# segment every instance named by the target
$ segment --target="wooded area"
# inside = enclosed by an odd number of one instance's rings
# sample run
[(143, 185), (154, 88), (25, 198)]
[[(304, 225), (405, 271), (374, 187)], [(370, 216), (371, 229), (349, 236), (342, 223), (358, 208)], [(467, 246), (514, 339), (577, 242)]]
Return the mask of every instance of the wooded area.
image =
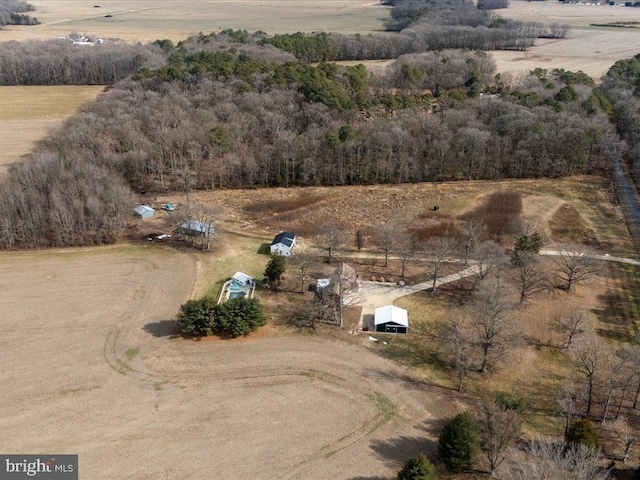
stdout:
[[(155, 42), (169, 58), (169, 64), (156, 69), (142, 68), (131, 80), (123, 81), (41, 143), (38, 155), (49, 158), (76, 159), (125, 179), (135, 191), (155, 191), (269, 186), (338, 185), (560, 176), (606, 169), (606, 153), (620, 147), (620, 141), (606, 115), (611, 107), (586, 74), (538, 70), (518, 84), (496, 77), (492, 60), (481, 52), (450, 50), (402, 56), (382, 75), (372, 76), (362, 65), (343, 67), (325, 62), (316, 67), (297, 61), (274, 47), (244, 40), (243, 32), (195, 37), (174, 47), (170, 42)], [(111, 235), (58, 235), (49, 226), (35, 235), (26, 235), (16, 206), (6, 223), (3, 246), (35, 246), (102, 241)], [(27, 191), (14, 173), (2, 186), (2, 195), (23, 195), (49, 189), (47, 175), (37, 175)], [(29, 201), (47, 216), (52, 204), (40, 192)], [(37, 164), (21, 167), (37, 169)], [(483, 90), (493, 94), (479, 96)]]
[(36, 10), (33, 5), (21, 0), (2, 0), (0, 3), (0, 28), (5, 25), (35, 25), (39, 23), (36, 18), (30, 16), (24, 13)]
[(69, 39), (23, 42), (0, 42), (0, 85), (109, 85), (126, 78), (143, 67), (158, 68), (167, 62), (161, 50), (157, 45), (131, 45), (108, 41), (101, 45), (76, 45)]

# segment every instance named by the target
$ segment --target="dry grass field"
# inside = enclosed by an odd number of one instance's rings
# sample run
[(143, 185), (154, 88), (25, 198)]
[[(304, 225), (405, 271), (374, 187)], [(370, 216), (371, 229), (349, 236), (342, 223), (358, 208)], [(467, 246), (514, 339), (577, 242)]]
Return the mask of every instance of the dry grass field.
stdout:
[[(340, 222), (352, 235), (358, 227), (368, 233), (365, 249), (373, 248), (374, 232), (388, 222), (412, 229), (418, 229), (431, 226), (431, 231), (437, 231), (438, 226), (459, 222), (461, 216), (477, 207), (490, 193), (498, 191), (514, 191), (523, 194), (523, 218), (536, 221), (551, 242), (583, 241), (606, 253), (622, 256), (634, 256), (635, 252), (619, 209), (613, 206), (607, 184), (599, 177), (578, 176), (563, 179), (519, 180), (412, 184), (394, 185), (257, 189), (199, 192), (193, 194), (194, 198), (217, 209), (222, 226), (227, 230), (260, 235), (265, 239), (282, 230), (296, 231), (304, 243), (316, 244), (319, 225), (329, 222)], [(151, 205), (159, 206), (166, 201), (179, 205), (182, 199), (180, 195), (158, 196), (145, 198)], [(355, 240), (350, 237), (346, 249), (355, 250)], [(575, 232), (573, 237), (569, 239), (565, 228), (560, 228), (559, 223)], [(438, 213), (431, 210), (435, 204), (440, 207)], [(565, 213), (566, 208), (572, 209), (570, 215)]]
[(19, 27), (8, 27), (0, 32), (0, 41), (53, 38), (75, 32), (109, 38), (118, 38), (133, 42), (148, 42), (164, 38), (179, 41), (199, 32), (207, 33), (227, 28), (255, 31), (261, 30), (271, 34), (284, 33), (323, 31), (364, 34), (381, 31), (382, 22), (389, 14), (389, 9), (372, 0), (270, 0), (264, 1), (242, 0), (213, 0), (191, 1), (159, 0), (113, 0), (89, 2), (77, 0), (35, 0), (31, 3), (37, 8), (33, 14), (43, 24), (27, 28)]
[(94, 99), (106, 89), (102, 86), (3, 86), (0, 89), (0, 132), (0, 173), (4, 172), (6, 165), (19, 161), (20, 157), (31, 152), (35, 143), (39, 140), (43, 139), (50, 130), (58, 126), (67, 118), (77, 112), (82, 105)]
[(597, 80), (603, 76), (614, 62), (623, 58), (628, 58), (640, 53), (640, 30), (614, 28), (590, 27), (590, 23), (608, 23), (624, 21), (640, 21), (640, 9), (619, 6), (564, 4), (548, 1), (539, 1), (511, 0), (509, 8), (497, 11), (500, 16), (518, 20), (569, 24), (572, 28), (565, 40), (537, 40), (536, 45), (525, 52), (503, 51), (492, 51), (499, 72), (508, 72), (514, 75), (524, 74), (537, 67), (549, 69), (558, 68), (575, 71), (582, 70)]
[(446, 412), (435, 405), (442, 401), (439, 391), (427, 387), (403, 367), (383, 359), (352, 342), (330, 341), (314, 336), (275, 336), (269, 327), (248, 339), (196, 342), (175, 335), (173, 318), (179, 306), (197, 289), (198, 276), (208, 276), (216, 262), (214, 256), (145, 245), (121, 247), (3, 254), (0, 258), (1, 288), (0, 390), (2, 435), (0, 450), (7, 452), (58, 452), (79, 453), (81, 478), (102, 479), (126, 478), (139, 479), (340, 479), (393, 474), (402, 460), (433, 442), (437, 420)]

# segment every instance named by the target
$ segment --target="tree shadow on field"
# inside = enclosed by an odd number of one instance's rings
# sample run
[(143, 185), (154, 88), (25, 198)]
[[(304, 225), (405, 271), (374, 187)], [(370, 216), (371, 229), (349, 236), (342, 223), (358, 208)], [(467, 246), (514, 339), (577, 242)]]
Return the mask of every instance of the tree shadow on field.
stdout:
[(175, 320), (164, 320), (156, 322), (151, 322), (144, 325), (143, 329), (155, 337), (162, 337), (177, 338), (181, 336), (179, 328)]
[(437, 459), (438, 453), (438, 449), (437, 438), (446, 420), (428, 420), (413, 428), (419, 433), (414, 436), (402, 436), (385, 440), (376, 439), (371, 442), (370, 447), (381, 459), (386, 461), (391, 467), (403, 464), (409, 458), (422, 453), (426, 455), (433, 463)]

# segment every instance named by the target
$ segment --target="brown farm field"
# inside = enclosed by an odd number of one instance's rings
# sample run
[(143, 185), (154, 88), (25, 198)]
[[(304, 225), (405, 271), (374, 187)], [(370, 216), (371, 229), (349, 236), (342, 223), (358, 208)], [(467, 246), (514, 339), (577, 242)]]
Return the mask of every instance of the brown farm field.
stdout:
[(0, 132), (0, 173), (4, 171), (7, 165), (19, 161), (22, 156), (31, 152), (36, 142), (44, 138), (49, 131), (57, 127), (67, 118), (77, 112), (82, 105), (94, 99), (106, 89), (102, 86), (1, 86), (0, 91)]
[(3, 452), (66, 452), (79, 454), (82, 478), (187, 479), (289, 478), (310, 479), (338, 479), (393, 474), (405, 457), (425, 447), (434, 436), (434, 423), (442, 415), (440, 391), (424, 385), (406, 369), (351, 342), (323, 340), (320, 336), (275, 336), (268, 330), (257, 337), (232, 341), (197, 342), (174, 335), (172, 316), (193, 291), (199, 274), (207, 273), (213, 257), (152, 246), (126, 246), (121, 247), (3, 254), (0, 258), (2, 318), (0, 399), (3, 405), (0, 421), (3, 431), (0, 448)]
[(619, 6), (566, 4), (548, 1), (511, 0), (509, 8), (497, 11), (500, 16), (517, 20), (567, 24), (572, 27), (565, 40), (537, 40), (536, 45), (525, 52), (505, 51), (492, 51), (499, 72), (508, 72), (514, 75), (525, 74), (537, 67), (549, 69), (558, 68), (574, 71), (582, 70), (597, 80), (602, 77), (617, 60), (634, 56), (640, 52), (640, 30), (619, 28), (591, 27), (592, 23), (604, 23), (640, 21), (640, 9)]
[(31, 3), (37, 8), (33, 14), (42, 24), (31, 28), (9, 27), (0, 31), (0, 41), (54, 38), (74, 32), (108, 38), (118, 38), (133, 42), (149, 42), (165, 38), (178, 41), (200, 32), (206, 33), (228, 28), (256, 31), (261, 30), (271, 34), (321, 31), (365, 34), (382, 31), (382, 21), (389, 16), (389, 8), (381, 6), (379, 2), (362, 0), (269, 0), (265, 1), (239, 0), (220, 1), (216, 0), (188, 1), (162, 0), (147, 0), (92, 2), (73, 0), (35, 0)]

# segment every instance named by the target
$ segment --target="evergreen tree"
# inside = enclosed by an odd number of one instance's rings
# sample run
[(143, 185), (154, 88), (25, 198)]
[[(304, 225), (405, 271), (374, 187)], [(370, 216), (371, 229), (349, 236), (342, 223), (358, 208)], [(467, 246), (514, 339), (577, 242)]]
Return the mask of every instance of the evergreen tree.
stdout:
[(434, 469), (433, 465), (424, 454), (419, 454), (408, 459), (399, 472), (397, 476), (398, 480), (435, 480), (435, 476), (433, 470)]
[(581, 445), (590, 449), (595, 450), (597, 447), (597, 435), (592, 423), (587, 419), (580, 419), (573, 424), (566, 434), (565, 438), (568, 445), (571, 446), (577, 446)]
[(438, 449), (446, 466), (453, 472), (460, 472), (471, 467), (473, 462), (473, 458), (478, 449), (478, 427), (474, 418), (469, 412), (464, 412), (457, 415), (444, 426), (439, 438), (439, 442)]
[(227, 332), (230, 336), (234, 337), (244, 336), (266, 324), (266, 318), (263, 312), (262, 307), (257, 299), (236, 298), (229, 300), (218, 306), (217, 313), (217, 323), (219, 324), (221, 331)]
[(177, 316), (177, 322), (182, 332), (202, 336), (209, 336), (215, 333), (219, 328), (216, 322), (216, 317), (215, 312), (217, 306), (215, 300), (211, 297), (204, 297), (200, 299), (188, 301), (180, 307), (180, 311)]
[(265, 277), (266, 283), (268, 283), (269, 287), (278, 291), (281, 281), (283, 275), (286, 269), (285, 258), (284, 256), (277, 254), (272, 254), (271, 259), (267, 265), (264, 273)]
[(516, 241), (512, 257), (512, 262), (516, 265), (520, 263), (520, 255), (525, 253), (534, 254), (538, 254), (543, 244), (542, 238), (538, 232), (534, 232), (531, 234), (525, 234), (520, 236)]

